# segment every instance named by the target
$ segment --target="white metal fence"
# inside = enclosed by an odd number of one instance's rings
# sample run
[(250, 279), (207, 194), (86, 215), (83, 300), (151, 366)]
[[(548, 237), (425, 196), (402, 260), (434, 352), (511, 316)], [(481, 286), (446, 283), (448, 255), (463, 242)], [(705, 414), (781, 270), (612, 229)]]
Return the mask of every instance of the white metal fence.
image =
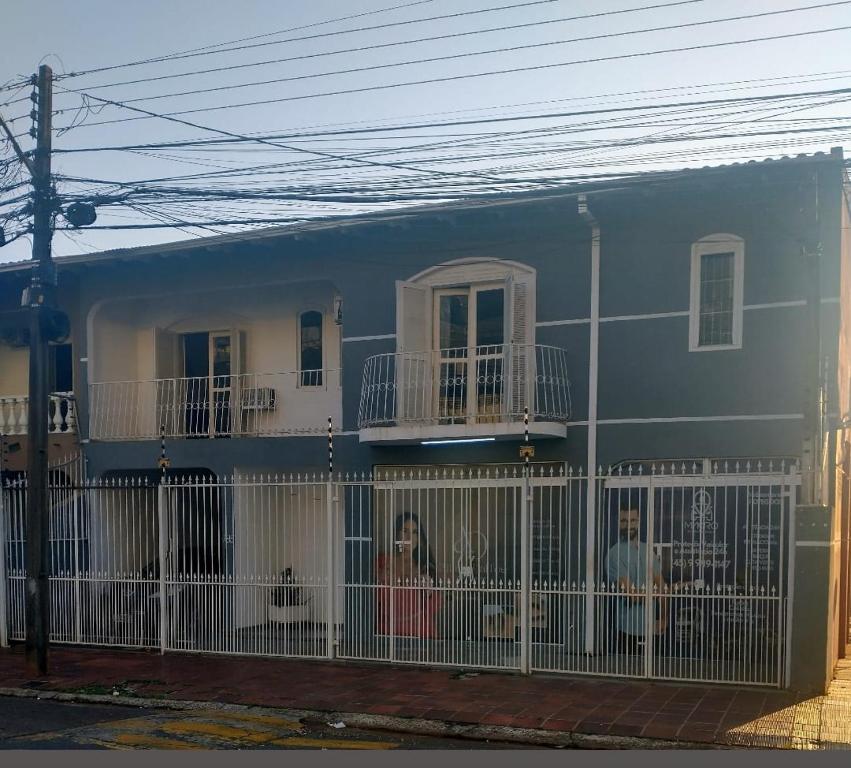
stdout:
[[(53, 641), (219, 653), (363, 659), (399, 663), (783, 685), (787, 628), (789, 529), (799, 475), (787, 466), (704, 465), (631, 466), (592, 476), (560, 466), (506, 467), (392, 470), (371, 476), (172, 477), (158, 486), (133, 479), (89, 483), (71, 472), (51, 477), (51, 623)], [(23, 639), (25, 483), (17, 479), (3, 489), (4, 567), (2, 606), (10, 639)]]

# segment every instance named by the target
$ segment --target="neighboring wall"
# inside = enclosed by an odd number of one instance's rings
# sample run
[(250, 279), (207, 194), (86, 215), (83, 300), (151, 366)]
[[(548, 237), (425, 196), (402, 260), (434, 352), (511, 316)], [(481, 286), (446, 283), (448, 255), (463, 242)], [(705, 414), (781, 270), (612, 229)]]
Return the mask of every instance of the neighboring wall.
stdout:
[(846, 657), (846, 645), (851, 637), (849, 633), (849, 621), (851, 617), (851, 214), (849, 208), (851, 201), (846, 193), (841, 208), (842, 219), (841, 240), (841, 267), (840, 294), (843, 300), (840, 304), (841, 319), (839, 336), (837, 376), (839, 427), (836, 433), (835, 464), (838, 468), (835, 479), (834, 529), (833, 536), (836, 547), (834, 554), (836, 593), (833, 635), (836, 639), (836, 656), (842, 658)]

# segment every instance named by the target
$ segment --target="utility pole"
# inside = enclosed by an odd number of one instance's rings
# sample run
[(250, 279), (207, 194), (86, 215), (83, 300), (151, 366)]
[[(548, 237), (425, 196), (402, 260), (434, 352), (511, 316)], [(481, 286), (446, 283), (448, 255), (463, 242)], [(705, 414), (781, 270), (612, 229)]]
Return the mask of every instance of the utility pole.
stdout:
[(21, 304), (29, 313), (29, 398), (28, 403), (26, 557), (26, 656), (28, 669), (32, 674), (46, 675), (48, 671), (49, 621), (49, 517), (48, 494), (48, 363), (49, 315), (56, 306), (56, 276), (51, 254), (53, 218), (57, 208), (51, 175), (52, 115), (52, 70), (48, 65), (41, 65), (37, 74), (36, 146), (32, 170), (33, 198), (33, 265), (30, 286), (24, 290)]
[(75, 202), (62, 211), (53, 183), (51, 168), (52, 138), (52, 69), (43, 64), (31, 81), (37, 92), (33, 97), (35, 128), (30, 134), (37, 140), (32, 160), (20, 147), (7, 123), (0, 117), (0, 129), (7, 137), (15, 153), (32, 177), (33, 248), (30, 286), (24, 289), (19, 309), (0, 313), (0, 338), (14, 346), (29, 346), (29, 385), (27, 459), (26, 572), (25, 593), (27, 666), (32, 674), (43, 675), (48, 673), (49, 619), (49, 501), (48, 484), (49, 368), (48, 361), (49, 343), (65, 341), (70, 334), (69, 317), (57, 307), (55, 266), (51, 254), (54, 218), (59, 212), (75, 228), (93, 223), (96, 218), (95, 205), (85, 202)]

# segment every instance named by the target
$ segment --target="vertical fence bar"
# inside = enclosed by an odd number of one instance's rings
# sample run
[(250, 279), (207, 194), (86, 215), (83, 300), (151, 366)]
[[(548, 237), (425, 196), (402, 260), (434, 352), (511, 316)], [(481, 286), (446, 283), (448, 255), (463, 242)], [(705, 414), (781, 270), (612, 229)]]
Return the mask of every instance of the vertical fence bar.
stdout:
[(158, 519), (159, 583), (159, 602), (160, 652), (164, 655), (167, 645), (167, 630), (166, 573), (167, 538), (166, 517), (166, 498), (167, 490), (164, 480), (161, 480), (158, 489), (157, 505)]
[(654, 575), (656, 534), (655, 527), (655, 507), (654, 478), (651, 476), (647, 489), (647, 509), (646, 520), (647, 530), (646, 537), (645, 578), (644, 615), (645, 622), (644, 667), (644, 677), (652, 677), (654, 673), (654, 648), (656, 640), (656, 600), (665, 599), (660, 589), (657, 599)]
[[(2, 477), (0, 477), (0, 647), (9, 647), (10, 623), (11, 613), (9, 609), (8, 586), (8, 573), (6, 556), (7, 548), (7, 524), (6, 489), (3, 483)], [(5, 447), (0, 445), (0, 452)], [(4, 457), (0, 456), (0, 462)]]
[(71, 483), (71, 492), (74, 496), (71, 506), (72, 520), (72, 537), (73, 555), (72, 559), (74, 594), (74, 612), (75, 620), (74, 635), (76, 644), (82, 641), (82, 615), (83, 609), (81, 597), (81, 576), (79, 560), (80, 537), (79, 530), (79, 516), (80, 508), (78, 490), (86, 492), (82, 489), (75, 488), (77, 478), (72, 478)]
[[(332, 481), (330, 471), (326, 488), (326, 544), (327, 566), (326, 593), (326, 654), (329, 659), (334, 659), (336, 653), (335, 612), (335, 580), (336, 571), (335, 564), (335, 516), (334, 511), (337, 500), (336, 495), (339, 484), (335, 485)], [(330, 464), (330, 422), (329, 418), (329, 466)]]
[[(585, 563), (584, 582), (585, 586), (584, 605), (584, 652), (588, 657), (594, 653), (595, 623), (595, 579), (597, 532), (596, 528), (597, 518), (597, 484), (602, 481), (597, 475), (594, 464), (589, 463), (587, 467), (587, 481), (585, 499)], [(589, 448), (589, 459), (592, 454)]]
[(529, 624), (530, 611), (531, 563), (531, 549), (532, 543), (530, 534), (532, 493), (528, 462), (525, 467), (522, 488), (521, 515), (521, 571), (520, 578), (521, 582), (520, 597), (521, 602), (520, 609), (520, 633), (521, 655), (520, 671), (524, 674), (530, 674), (530, 644), (531, 634)]
[(790, 651), (791, 645), (793, 618), (794, 588), (796, 541), (796, 490), (797, 486), (790, 483), (790, 478), (786, 476), (783, 481), (788, 492), (787, 501), (789, 506), (788, 513), (788, 535), (787, 542), (788, 550), (787, 557), (786, 624), (783, 639), (785, 658), (785, 663), (783, 687), (788, 687), (791, 680), (791, 674), (792, 660)]

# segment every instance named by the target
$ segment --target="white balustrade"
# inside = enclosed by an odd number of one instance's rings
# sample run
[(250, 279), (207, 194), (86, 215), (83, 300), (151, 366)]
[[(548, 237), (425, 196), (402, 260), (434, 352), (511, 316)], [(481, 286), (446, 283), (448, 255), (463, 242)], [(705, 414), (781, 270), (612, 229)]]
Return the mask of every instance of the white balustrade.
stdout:
[(167, 438), (203, 438), (308, 434), (326, 434), (329, 416), (339, 429), (342, 415), (341, 379), (339, 370), (324, 369), (269, 373), (249, 373), (227, 376), (191, 377), (129, 381), (96, 382), (90, 385), (90, 434), (92, 440), (137, 440)]
[(387, 353), (368, 357), (365, 363), (358, 420), (359, 428), (395, 426), (404, 424), (427, 425), (500, 423), (523, 421), (527, 407), (531, 420), (565, 422), (570, 416), (570, 392), (565, 351), (552, 346), (508, 344), (418, 352)]
[[(29, 398), (25, 396), (11, 396), (9, 397), (0, 397), (0, 434), (13, 435), (26, 435), (28, 430), (28, 416)], [(51, 433), (76, 433), (76, 424), (75, 401), (73, 393), (65, 392), (63, 393), (51, 393), (49, 397), (48, 417), (48, 428)]]

